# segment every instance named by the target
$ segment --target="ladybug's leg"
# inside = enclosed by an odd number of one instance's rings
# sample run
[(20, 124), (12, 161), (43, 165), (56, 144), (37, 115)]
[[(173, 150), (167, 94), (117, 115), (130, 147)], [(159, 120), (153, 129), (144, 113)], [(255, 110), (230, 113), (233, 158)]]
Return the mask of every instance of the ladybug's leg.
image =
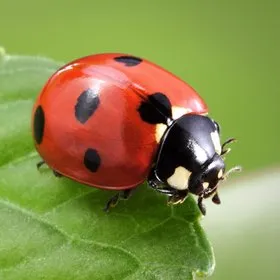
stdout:
[(165, 185), (163, 181), (162, 183), (157, 177), (154, 169), (152, 169), (148, 177), (148, 184), (155, 190), (168, 196), (169, 196), (168, 201), (167, 203), (170, 205), (174, 205), (179, 203), (183, 203), (187, 197), (189, 192), (186, 188), (186, 190), (177, 190), (168, 186)]
[(218, 188), (214, 188), (212, 189), (207, 189), (203, 191), (203, 192), (199, 194), (198, 199), (198, 206), (203, 215), (206, 215), (206, 209), (203, 203), (202, 204), (203, 199), (209, 198), (212, 194), (213, 195), (212, 200), (212, 202), (216, 204), (220, 204), (221, 202), (221, 201), (218, 194), (217, 189)]
[(148, 177), (147, 181), (150, 187), (159, 192), (162, 193), (169, 195), (173, 195), (174, 190), (172, 188), (166, 187), (162, 187), (165, 185), (164, 182), (160, 181), (160, 180), (156, 175), (154, 167), (150, 172), (148, 176)]
[(202, 202), (204, 197), (203, 196), (199, 196), (198, 201), (198, 206), (200, 210), (203, 215), (206, 215), (206, 208), (204, 204)]
[(153, 189), (160, 193), (164, 194), (168, 196), (172, 196), (171, 197), (177, 194), (178, 191), (169, 187), (163, 187), (150, 185)]
[(173, 195), (169, 197), (168, 202), (168, 204), (175, 205), (180, 203), (181, 205), (184, 202), (188, 195), (189, 190), (179, 190), (181, 191), (176, 191)]
[(53, 173), (55, 177), (63, 177), (63, 175), (54, 170), (53, 169)]
[(221, 202), (221, 201), (217, 192), (216, 192), (212, 198), (212, 202), (216, 204), (220, 204)]
[(150, 173), (148, 177), (148, 182), (149, 186), (158, 192), (165, 194), (165, 195), (173, 197), (173, 196), (177, 195), (178, 191), (177, 190), (165, 185), (163, 181), (162, 183), (157, 177), (155, 173), (154, 167)]
[(218, 193), (216, 188), (212, 189), (209, 189), (209, 188), (203, 191), (203, 192), (199, 194), (198, 199), (198, 206), (200, 210), (203, 215), (206, 215), (206, 208), (204, 204), (202, 203), (203, 199), (205, 199), (213, 195), (212, 200), (214, 203), (219, 204), (221, 203)]
[(38, 170), (39, 169), (40, 169), (41, 166), (45, 164), (45, 162), (46, 161), (42, 160), (36, 164)]
[[(43, 160), (39, 161), (41, 162), (38, 162), (36, 166), (37, 166), (37, 169), (40, 169), (42, 165), (46, 164), (47, 163)], [(62, 174), (58, 173), (57, 171), (53, 170), (53, 174), (57, 177), (62, 177)]]
[(160, 182), (156, 175), (154, 167), (150, 172), (148, 176), (147, 181), (149, 185), (150, 186), (154, 189), (158, 189), (161, 184), (162, 186), (162, 182)]
[(236, 140), (235, 138), (229, 138), (229, 139), (225, 141), (222, 145), (222, 150), (221, 155), (225, 155), (230, 152), (231, 149), (229, 148), (224, 148), (229, 144), (237, 141)]
[(120, 199), (121, 200), (127, 200), (131, 195), (133, 189), (128, 189), (118, 192), (117, 194), (110, 198), (106, 205), (104, 209), (105, 212), (109, 212), (110, 208), (112, 208), (116, 206)]

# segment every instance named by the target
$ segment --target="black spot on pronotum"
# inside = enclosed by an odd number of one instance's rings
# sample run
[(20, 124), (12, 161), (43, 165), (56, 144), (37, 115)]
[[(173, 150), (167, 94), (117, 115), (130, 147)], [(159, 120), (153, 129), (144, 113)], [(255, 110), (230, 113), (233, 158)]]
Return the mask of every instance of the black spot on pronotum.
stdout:
[(162, 93), (158, 92), (155, 93), (150, 95), (149, 95), (147, 99), (141, 102), (140, 107), (139, 105), (138, 111), (143, 121), (147, 122), (151, 124), (155, 124), (162, 123), (166, 124), (168, 120), (168, 119), (172, 119), (172, 111), (171, 104), (167, 96)]
[(45, 117), (43, 109), (41, 105), (39, 105), (35, 111), (34, 116), (33, 131), (34, 129), (34, 137), (36, 141), (37, 144), (41, 144), (43, 139), (45, 122)]
[(77, 120), (83, 124), (92, 116), (97, 109), (100, 103), (99, 95), (98, 94), (95, 90), (91, 89), (87, 89), (78, 97), (77, 102), (75, 106), (75, 115)]
[(137, 57), (131, 56), (118, 56), (120, 57), (115, 57), (114, 60), (118, 62), (122, 63), (126, 66), (130, 67), (132, 66), (136, 66), (142, 62), (142, 59), (141, 59)]
[(97, 151), (97, 150), (89, 148), (85, 153), (84, 158), (84, 164), (86, 168), (92, 172), (96, 172), (98, 169), (100, 165), (101, 159)]

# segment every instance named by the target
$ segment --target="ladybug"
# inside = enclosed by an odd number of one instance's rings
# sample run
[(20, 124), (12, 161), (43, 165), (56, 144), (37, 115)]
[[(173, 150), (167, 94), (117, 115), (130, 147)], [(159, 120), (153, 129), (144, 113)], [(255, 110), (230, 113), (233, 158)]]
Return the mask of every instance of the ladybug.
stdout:
[(106, 205), (106, 210), (115, 205), (120, 198), (128, 198), (132, 190), (145, 181), (155, 190), (168, 196), (168, 202), (172, 204), (183, 203), (189, 192), (198, 196), (198, 205), (202, 213), (206, 212), (202, 200), (211, 196), (214, 203), (220, 204), (217, 188), (219, 181), (223, 180), (229, 173), (238, 169), (238, 166), (225, 173), (225, 165), (223, 157), (229, 150), (224, 147), (236, 139), (231, 138), (222, 145), (220, 143), (220, 129), (218, 123), (207, 116), (208, 108), (204, 101), (192, 87), (171, 73), (153, 63), (138, 57), (117, 53), (107, 53), (87, 56), (73, 61), (62, 67), (49, 78), (35, 102), (32, 112), (32, 129), (35, 147), (42, 159), (38, 164), (38, 168), (45, 163), (53, 170), (56, 176), (64, 176), (89, 186), (119, 191)]

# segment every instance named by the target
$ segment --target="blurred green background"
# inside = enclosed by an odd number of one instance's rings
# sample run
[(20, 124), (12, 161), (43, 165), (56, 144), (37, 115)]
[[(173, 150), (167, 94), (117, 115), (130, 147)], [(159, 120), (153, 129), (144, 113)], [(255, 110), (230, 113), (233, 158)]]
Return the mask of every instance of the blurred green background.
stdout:
[[(85, 55), (102, 52), (123, 52), (146, 58), (170, 70), (192, 85), (203, 97), (209, 105), (210, 113), (221, 125), (223, 139), (233, 136), (240, 140), (232, 147), (233, 151), (227, 159), (228, 165), (241, 164), (244, 169), (244, 173), (278, 165), (280, 161), (279, 136), (279, 114), (280, 92), (279, 84), (280, 38), (279, 2), (270, 0), (262, 1), (243, 0), (227, 1), (223, 0), (193, 1), (188, 0), (158, 1), (147, 0), (137, 1), (120, 0), (116, 1), (83, 0), (77, 1), (55, 0), (43, 1), (27, 0), (23, 1), (1, 0), (0, 9), (0, 44), (11, 54), (42, 55), (66, 62)], [(253, 267), (266, 267), (262, 258), (248, 266), (244, 265), (244, 258), (237, 258), (243, 251), (233, 252), (228, 248), (227, 238), (233, 238), (229, 233), (222, 242), (214, 238), (213, 243), (217, 259), (217, 269), (212, 279), (263, 279), (259, 272), (253, 273)], [(210, 224), (214, 216), (208, 215), (207, 219), (210, 236), (218, 236), (219, 228), (224, 225), (216, 222), (218, 229)], [(250, 237), (250, 242), (244, 242), (244, 250), (252, 250), (252, 254), (258, 249)], [(277, 270), (268, 258), (271, 271)], [(271, 252), (275, 257), (279, 262), (279, 253)], [(262, 241), (255, 238), (255, 244)], [(234, 258), (235, 265), (231, 265)]]

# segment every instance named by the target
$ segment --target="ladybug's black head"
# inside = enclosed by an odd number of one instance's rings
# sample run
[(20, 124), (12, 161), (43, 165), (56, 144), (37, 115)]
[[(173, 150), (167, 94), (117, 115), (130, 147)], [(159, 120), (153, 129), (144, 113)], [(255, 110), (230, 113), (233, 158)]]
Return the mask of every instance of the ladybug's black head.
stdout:
[(222, 145), (220, 143), (220, 130), (218, 124), (213, 120), (206, 116), (191, 114), (186, 114), (173, 122), (162, 140), (162, 144), (155, 167), (156, 178), (165, 184), (176, 193), (177, 197), (182, 198), (179, 194), (190, 192), (198, 196), (198, 204), (203, 214), (205, 214), (205, 209), (202, 203), (203, 199), (213, 196), (212, 202), (219, 204), (220, 200), (217, 193), (217, 189), (219, 181), (224, 180), (229, 173), (240, 168), (234, 168), (225, 174), (225, 165), (223, 157), (229, 150), (224, 147), (235, 139), (230, 139)]
[[(217, 191), (219, 182), (226, 179), (229, 174), (236, 171), (240, 171), (241, 167), (237, 166), (231, 169), (225, 173), (225, 165), (224, 161), (220, 155), (216, 154), (210, 160), (206, 162), (198, 172), (194, 172), (190, 175), (188, 183), (188, 190), (192, 193), (198, 195), (198, 205), (202, 213), (205, 215), (206, 210), (202, 202), (203, 199), (208, 198), (212, 195), (212, 201), (217, 204), (220, 204), (220, 199)], [(230, 142), (233, 142), (234, 139), (230, 139), (224, 143), (223, 147)], [(230, 150), (222, 150), (222, 155), (228, 152)]]
[(199, 206), (203, 214), (205, 214), (205, 209), (202, 204), (202, 200), (209, 197), (215, 193), (215, 196), (213, 196), (213, 202), (219, 204), (220, 202), (219, 198), (217, 194), (217, 189), (219, 181), (224, 179), (225, 164), (221, 156), (216, 153), (212, 158), (207, 161), (202, 165), (200, 170), (192, 172), (189, 178), (188, 185), (188, 189), (190, 192), (199, 196)]

